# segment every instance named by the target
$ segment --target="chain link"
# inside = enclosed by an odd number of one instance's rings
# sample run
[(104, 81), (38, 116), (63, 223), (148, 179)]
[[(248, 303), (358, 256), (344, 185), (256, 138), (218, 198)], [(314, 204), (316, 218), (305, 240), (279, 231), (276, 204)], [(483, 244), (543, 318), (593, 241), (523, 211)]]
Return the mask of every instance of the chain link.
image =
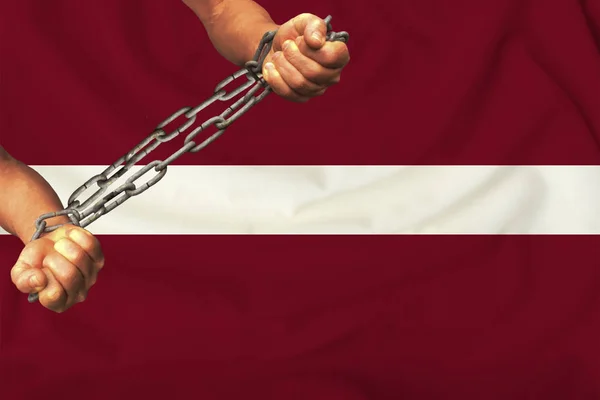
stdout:
[[(262, 76), (262, 65), (271, 48), (277, 31), (271, 31), (264, 34), (251, 61), (247, 62), (244, 67), (223, 80), (215, 87), (213, 95), (195, 107), (184, 107), (174, 113), (157, 126), (154, 131), (131, 150), (99, 174), (94, 176), (73, 192), (68, 201), (67, 207), (60, 211), (41, 215), (35, 222), (36, 230), (31, 240), (37, 240), (42, 234), (54, 231), (63, 225), (47, 226), (46, 220), (58, 216), (67, 216), (73, 225), (84, 228), (102, 216), (110, 212), (130, 198), (141, 194), (160, 181), (166, 174), (168, 166), (184, 154), (198, 152), (213, 142), (224, 133), (231, 124), (271, 93), (271, 89)], [(111, 192), (105, 195), (107, 189), (144, 158), (163, 143), (169, 142), (192, 127), (196, 122), (199, 113), (217, 102), (229, 101), (239, 97), (220, 114), (207, 119), (199, 126), (188, 133), (181, 148), (164, 160), (154, 160), (136, 172), (121, 185)], [(347, 42), (349, 38), (348, 32), (332, 32), (331, 16), (327, 16), (324, 20), (327, 26), (327, 41), (336, 41)], [(199, 143), (195, 141), (199, 134), (213, 127), (218, 131)], [(168, 133), (164, 129), (183, 115), (186, 119), (179, 127)], [(144, 176), (151, 174), (151, 170), (155, 174), (142, 184), (136, 182)], [(38, 293), (31, 293), (27, 300), (32, 303), (38, 300)], [(82, 195), (89, 189), (96, 187), (96, 191), (83, 200)], [(228, 89), (236, 82), (245, 79), (238, 87)]]

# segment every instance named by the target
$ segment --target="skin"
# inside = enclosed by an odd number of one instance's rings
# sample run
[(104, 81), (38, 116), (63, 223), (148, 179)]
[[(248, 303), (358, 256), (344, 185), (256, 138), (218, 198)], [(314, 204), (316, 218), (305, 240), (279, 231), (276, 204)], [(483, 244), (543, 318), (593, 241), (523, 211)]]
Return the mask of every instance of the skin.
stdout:
[(63, 206), (53, 189), (36, 171), (16, 160), (0, 147), (0, 210), (0, 226), (21, 240), (25, 246), (11, 270), (11, 280), (18, 290), (24, 293), (39, 293), (39, 303), (48, 309), (59, 313), (84, 300), (97, 279), (98, 274), (104, 265), (104, 258), (100, 244), (94, 236), (84, 229), (71, 225), (66, 217), (57, 217), (46, 220), (48, 225), (67, 224), (53, 232), (45, 234), (35, 241), (29, 242), (35, 231), (34, 222), (41, 214), (61, 210)]
[(280, 28), (274, 40), (273, 48), (265, 60), (263, 68), (263, 76), (277, 94), (289, 100), (297, 102), (305, 102), (314, 97), (323, 95), (329, 87), (339, 82), (342, 70), (349, 61), (349, 54), (346, 44), (341, 42), (325, 42), (326, 24), (319, 18), (310, 14), (303, 14), (283, 24)]
[(104, 259), (101, 247), (97, 239), (90, 233), (83, 229), (70, 225), (61, 228), (40, 238), (26, 245), (11, 272), (11, 278), (17, 289), (24, 293), (38, 292), (40, 304), (52, 311), (60, 313), (85, 300), (91, 287), (96, 283), (98, 274), (104, 265)]
[(288, 100), (296, 102), (305, 102), (314, 97), (323, 95), (327, 89), (340, 81), (341, 72), (350, 60), (349, 52), (345, 42), (325, 42), (326, 26), (322, 19), (314, 15), (305, 13), (297, 16), (281, 25), (277, 25), (263, 8), (252, 0), (183, 0), (200, 19), (217, 51), (228, 60), (238, 65), (242, 65), (252, 58), (260, 40), (265, 32), (278, 29), (272, 48), (263, 65), (263, 76), (274, 92)]
[[(39, 293), (39, 303), (50, 310), (60, 313), (85, 300), (104, 265), (104, 258), (99, 241), (90, 233), (84, 229), (71, 225), (66, 217), (58, 217), (47, 220), (49, 226), (63, 223), (67, 225), (30, 243), (30, 239), (35, 230), (33, 223), (40, 215), (63, 209), (58, 196), (46, 181), (32, 169), (16, 160), (0, 146), (0, 226), (21, 239), (25, 246), (11, 272), (12, 283), (23, 293)], [(348, 49), (343, 42), (325, 42), (326, 26), (322, 19), (312, 14), (301, 14), (280, 25), (276, 24), (265, 10), (252, 0), (182, 0), (186, 5), (198, 16), (216, 50), (229, 61), (240, 66), (252, 58), (260, 40), (265, 32), (278, 29), (272, 48), (263, 65), (263, 76), (275, 93), (288, 100), (296, 102), (305, 102), (314, 97), (323, 95), (328, 88), (339, 82), (342, 70), (350, 60)]]

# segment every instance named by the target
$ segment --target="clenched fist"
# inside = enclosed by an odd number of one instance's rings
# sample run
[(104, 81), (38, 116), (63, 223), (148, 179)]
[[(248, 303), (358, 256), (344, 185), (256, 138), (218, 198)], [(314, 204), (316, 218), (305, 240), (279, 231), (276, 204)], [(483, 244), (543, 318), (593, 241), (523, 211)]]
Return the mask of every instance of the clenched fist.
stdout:
[(98, 273), (104, 265), (104, 257), (99, 241), (89, 232), (73, 225), (65, 225), (45, 235), (40, 238), (29, 243), (24, 248), (11, 272), (12, 281), (22, 293), (39, 293), (39, 301), (44, 307), (59, 313), (86, 299), (89, 289), (95, 284)]
[(348, 49), (345, 43), (337, 41), (333, 42), (326, 42), (327, 26), (321, 18), (311, 14), (301, 14), (280, 26), (276, 35), (270, 52), (265, 59), (263, 66), (263, 76), (275, 93), (291, 101), (304, 102), (313, 97), (322, 95), (330, 86), (339, 82), (342, 70), (350, 60)]

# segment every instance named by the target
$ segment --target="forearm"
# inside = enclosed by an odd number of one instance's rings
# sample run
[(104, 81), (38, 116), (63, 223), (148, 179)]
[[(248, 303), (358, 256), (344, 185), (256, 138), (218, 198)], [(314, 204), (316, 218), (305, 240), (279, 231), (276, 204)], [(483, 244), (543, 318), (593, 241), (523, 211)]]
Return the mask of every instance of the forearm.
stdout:
[(212, 43), (218, 52), (228, 60), (237, 65), (242, 65), (253, 57), (260, 40), (265, 32), (277, 29), (278, 25), (272, 20), (266, 10), (252, 0), (183, 0), (185, 4), (192, 9), (202, 22)]
[[(61, 210), (63, 207), (57, 195), (49, 184), (34, 170), (13, 158), (0, 147), (0, 226), (7, 231), (21, 239), (25, 243), (29, 242), (35, 231), (34, 221), (42, 214)], [(57, 217), (47, 220), (48, 225), (60, 224), (69, 222), (67, 217)]]

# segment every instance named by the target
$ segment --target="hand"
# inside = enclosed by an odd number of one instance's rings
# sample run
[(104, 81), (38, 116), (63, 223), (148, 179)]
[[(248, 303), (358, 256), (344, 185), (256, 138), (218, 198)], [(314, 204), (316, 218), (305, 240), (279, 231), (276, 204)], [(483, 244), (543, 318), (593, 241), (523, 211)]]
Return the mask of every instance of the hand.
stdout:
[(39, 302), (45, 307), (58, 313), (65, 311), (75, 304), (85, 300), (91, 286), (95, 284), (98, 273), (104, 264), (104, 256), (98, 240), (89, 232), (73, 225), (65, 225), (27, 244), (21, 253), (18, 260), (11, 271), (12, 281), (19, 290), (24, 293), (39, 293)]
[(330, 86), (339, 82), (342, 70), (350, 60), (348, 49), (344, 42), (326, 42), (327, 26), (321, 18), (311, 14), (301, 14), (280, 26), (277, 34), (274, 38), (272, 47), (263, 64), (263, 76), (275, 93), (289, 100), (297, 102), (305, 102), (313, 97), (322, 95)]

